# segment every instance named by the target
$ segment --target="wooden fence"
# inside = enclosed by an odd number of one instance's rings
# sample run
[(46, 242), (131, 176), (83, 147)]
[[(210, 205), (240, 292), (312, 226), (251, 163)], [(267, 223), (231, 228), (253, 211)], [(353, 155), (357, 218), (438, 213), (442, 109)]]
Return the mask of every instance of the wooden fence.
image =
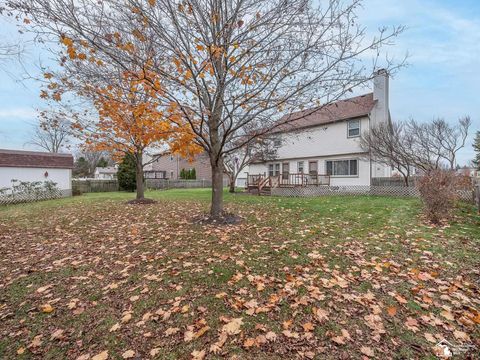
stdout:
[(106, 192), (110, 192), (119, 191), (119, 187), (118, 180), (112, 180), (90, 179), (73, 179), (72, 182), (72, 192), (74, 195), (83, 193)]
[[(162, 179), (146, 179), (146, 185), (147, 189), (159, 189), (182, 188), (211, 188), (212, 184), (211, 180), (202, 179), (196, 180), (186, 180), (180, 179), (176, 180)], [(223, 179), (223, 185), (226, 186), (228, 185), (228, 179)]]
[[(403, 177), (373, 177), (371, 180), (371, 185), (374, 186), (389, 186), (406, 187), (405, 182)], [(411, 187), (415, 187), (417, 178), (419, 177), (409, 177), (408, 180), (408, 186)]]

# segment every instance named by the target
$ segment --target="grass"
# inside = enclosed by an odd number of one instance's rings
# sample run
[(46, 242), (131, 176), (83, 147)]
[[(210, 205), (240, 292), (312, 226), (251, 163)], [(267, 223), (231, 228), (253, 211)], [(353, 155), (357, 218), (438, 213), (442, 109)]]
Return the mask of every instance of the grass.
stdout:
[[(126, 205), (133, 193), (99, 193), (70, 198), (0, 208), (0, 358), (87, 359), (107, 350), (110, 358), (122, 358), (126, 350), (132, 350), (137, 358), (180, 359), (194, 357), (251, 359), (315, 358), (319, 359), (362, 358), (366, 348), (374, 351), (374, 357), (434, 359), (435, 342), (444, 338), (452, 343), (473, 345), (470, 357), (480, 353), (479, 309), (480, 299), (480, 218), (471, 205), (461, 204), (449, 226), (435, 227), (424, 222), (419, 201), (415, 199), (382, 197), (327, 197), (300, 199), (250, 196), (225, 193), (226, 209), (245, 218), (241, 224), (217, 227), (195, 223), (192, 219), (208, 211), (210, 191), (206, 189), (150, 191), (147, 196), (159, 201), (152, 205)], [(226, 325), (236, 318), (242, 318), (242, 325), (213, 351), (212, 345), (220, 341)], [(326, 310), (325, 318), (315, 316), (317, 309)], [(52, 312), (41, 311), (45, 303), (53, 308)], [(413, 318), (417, 326), (407, 326)], [(368, 322), (375, 314), (377, 322)], [(130, 313), (131, 319), (121, 322)]]

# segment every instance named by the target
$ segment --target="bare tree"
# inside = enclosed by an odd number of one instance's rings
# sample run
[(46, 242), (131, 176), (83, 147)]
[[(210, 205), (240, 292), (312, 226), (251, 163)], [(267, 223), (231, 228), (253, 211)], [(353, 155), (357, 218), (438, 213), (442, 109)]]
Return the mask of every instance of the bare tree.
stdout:
[(403, 177), (405, 185), (409, 186), (409, 179), (413, 165), (410, 154), (409, 148), (411, 145), (410, 139), (407, 134), (403, 123), (395, 123), (391, 124), (381, 124), (372, 128), (361, 136), (360, 144), (363, 150), (369, 154), (369, 159), (373, 159), (377, 162), (382, 163), (389, 166), (393, 166)]
[(471, 122), (469, 116), (459, 120), (458, 125), (450, 125), (443, 118), (423, 123), (416, 121), (412, 119), (406, 122), (394, 123), (390, 125), (381, 125), (371, 128), (369, 132), (363, 134), (361, 140), (361, 147), (366, 151), (377, 161), (393, 166), (403, 175), (406, 185), (408, 185), (408, 177), (413, 166), (426, 172), (447, 167), (454, 171), (456, 164), (456, 154), (465, 144)]
[(48, 152), (57, 153), (59, 152), (70, 144), (71, 130), (70, 122), (59, 113), (46, 111), (42, 111), (39, 116), (38, 122), (34, 126), (33, 133), (29, 142), (28, 143), (44, 150)]
[[(142, 79), (158, 86), (159, 94), (187, 121), (196, 137), (195, 141), (208, 153), (212, 170), (212, 204), (210, 213), (213, 218), (221, 217), (223, 212), (223, 175), (225, 158), (258, 137), (299, 118), (291, 114), (308, 107), (316, 106), (315, 112), (337, 100), (357, 86), (363, 85), (372, 79), (381, 47), (389, 44), (404, 28), (381, 29), (377, 37), (367, 40), (364, 28), (357, 23), (356, 11), (362, 0), (332, 0), (319, 3), (318, 7), (305, 0), (192, 0), (184, 3), (174, 0), (87, 1), (63, 0), (8, 0), (9, 8), (27, 15), (34, 25), (33, 30), (43, 35), (66, 36), (76, 44), (87, 44), (95, 53), (95, 61), (131, 69), (131, 62), (145, 64)], [(374, 65), (372, 69), (366, 68), (359, 58), (373, 55)], [(384, 67), (391, 71), (397, 67), (388, 61)], [(308, 116), (310, 111), (303, 111), (304, 116)], [(74, 57), (77, 52), (72, 51), (69, 55)]]
[(457, 124), (453, 125), (449, 124), (443, 119), (436, 119), (431, 124), (432, 135), (442, 150), (442, 158), (447, 161), (451, 170), (455, 169), (457, 163), (456, 160), (458, 151), (464, 147), (471, 124), (471, 120), (469, 116), (464, 117), (459, 119)]
[(235, 185), (239, 174), (247, 168), (251, 164), (257, 162), (261, 162), (275, 159), (277, 156), (277, 148), (275, 145), (275, 138), (271, 136), (255, 139), (236, 151), (237, 152), (227, 152), (224, 159), (224, 170), (229, 179), (229, 192), (235, 192)]

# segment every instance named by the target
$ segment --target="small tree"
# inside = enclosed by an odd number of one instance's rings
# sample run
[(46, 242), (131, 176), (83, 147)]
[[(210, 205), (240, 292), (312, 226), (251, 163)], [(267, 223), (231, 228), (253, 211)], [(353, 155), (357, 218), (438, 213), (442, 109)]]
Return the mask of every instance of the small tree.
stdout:
[(72, 172), (73, 173), (73, 177), (89, 177), (90, 173), (89, 168), (89, 164), (85, 157), (81, 156), (80, 157), (76, 159), (74, 164), (74, 168)]
[(101, 157), (97, 163), (97, 167), (101, 167), (103, 168), (108, 166), (108, 161), (103, 157)]
[(421, 196), (426, 216), (431, 222), (438, 223), (449, 218), (454, 208), (456, 200), (458, 199), (458, 190), (462, 179), (451, 170), (434, 169), (429, 171), (421, 177), (417, 183), (417, 186)]
[(117, 177), (119, 184), (120, 189), (123, 190), (133, 192), (137, 187), (136, 167), (136, 163), (134, 155), (130, 154), (126, 154), (123, 159), (118, 168)]
[(186, 179), (186, 174), (185, 169), (182, 168), (179, 175), (180, 177), (180, 179)]
[(475, 153), (475, 157), (473, 161), (474, 166), (478, 169), (476, 170), (480, 170), (480, 131), (477, 131), (476, 134), (473, 144), (473, 146)]
[(190, 171), (190, 179), (195, 180), (196, 180), (196, 169), (194, 168), (193, 167)]
[(277, 157), (277, 146), (275, 145), (276, 141), (281, 141), (277, 136), (266, 136), (257, 138), (236, 151), (225, 156), (224, 163), (224, 171), (227, 175), (229, 180), (229, 192), (234, 193), (235, 191), (235, 185), (239, 174), (248, 166), (254, 162), (272, 160)]
[(410, 142), (403, 123), (394, 123), (392, 124), (382, 124), (373, 127), (362, 135), (360, 142), (362, 149), (369, 154), (369, 157), (380, 163), (394, 167), (403, 177), (405, 186), (409, 186), (409, 178), (413, 163), (409, 155), (409, 150)]

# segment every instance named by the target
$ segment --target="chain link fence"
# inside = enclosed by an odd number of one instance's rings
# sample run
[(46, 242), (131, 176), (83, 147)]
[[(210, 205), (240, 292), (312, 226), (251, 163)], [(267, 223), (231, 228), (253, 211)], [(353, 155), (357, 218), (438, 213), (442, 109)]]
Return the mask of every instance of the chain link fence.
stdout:
[[(303, 186), (305, 187), (275, 188), (271, 188), (271, 195), (275, 196), (296, 197), (304, 197), (327, 196), (337, 195), (341, 196), (350, 195), (374, 195), (387, 196), (410, 197), (419, 197), (420, 195), (418, 189), (414, 187), (390, 186)], [(459, 190), (458, 193), (460, 200), (472, 203), (474, 200), (474, 193), (470, 190)]]

